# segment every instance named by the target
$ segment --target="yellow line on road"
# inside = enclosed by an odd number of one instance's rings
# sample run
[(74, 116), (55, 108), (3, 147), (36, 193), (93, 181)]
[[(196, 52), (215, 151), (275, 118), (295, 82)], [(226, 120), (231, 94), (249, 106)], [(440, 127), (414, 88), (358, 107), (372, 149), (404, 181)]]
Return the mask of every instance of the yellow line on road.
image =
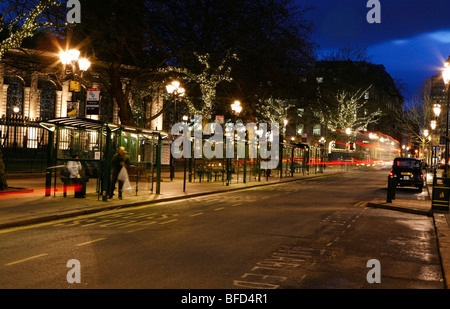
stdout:
[(199, 213), (198, 213), (190, 215), (190, 217), (192, 217), (202, 215), (205, 213), (201, 212)]
[(8, 266), (16, 264), (27, 261), (33, 259), (48, 255), (49, 254), (40, 254), (38, 255), (26, 258), (25, 259), (19, 260), (6, 264), (4, 264)]
[(356, 207), (361, 206), (359, 207), (363, 207), (369, 202), (367, 202), (363, 201), (359, 202), (353, 205)]
[(103, 240), (107, 239), (105, 238), (100, 238), (95, 240), (94, 240), (78, 244), (75, 245), (78, 246), (82, 246), (88, 244), (89, 244)]
[(130, 233), (142, 230), (146, 229), (146, 227), (142, 228), (126, 231), (125, 233)]
[(225, 209), (225, 207), (219, 207), (217, 208), (213, 209), (216, 211)]
[(178, 221), (178, 219), (175, 219), (171, 220), (158, 223), (160, 224), (165, 224), (173, 222)]

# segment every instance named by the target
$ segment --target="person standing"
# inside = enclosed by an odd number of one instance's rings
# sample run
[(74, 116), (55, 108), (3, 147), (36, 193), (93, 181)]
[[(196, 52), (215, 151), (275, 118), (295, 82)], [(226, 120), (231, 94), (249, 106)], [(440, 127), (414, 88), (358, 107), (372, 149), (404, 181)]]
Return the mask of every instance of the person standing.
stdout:
[(80, 174), (80, 172), (82, 168), (80, 161), (74, 161), (80, 158), (80, 157), (76, 154), (72, 156), (72, 159), (76, 159), (73, 161), (69, 161), (67, 164), (67, 168), (70, 174), (69, 177), (71, 181), (74, 186), (75, 196), (75, 198), (84, 198), (85, 196), (85, 188), (83, 180)]
[(119, 199), (122, 199), (122, 188), (124, 183), (122, 180), (118, 180), (118, 176), (122, 168), (126, 168), (129, 164), (129, 159), (125, 152), (125, 149), (122, 145), (119, 149), (118, 153), (117, 153), (113, 156), (112, 163), (112, 175), (110, 191), (109, 198), (112, 198), (114, 194), (115, 186), (117, 181), (119, 182), (118, 195)]

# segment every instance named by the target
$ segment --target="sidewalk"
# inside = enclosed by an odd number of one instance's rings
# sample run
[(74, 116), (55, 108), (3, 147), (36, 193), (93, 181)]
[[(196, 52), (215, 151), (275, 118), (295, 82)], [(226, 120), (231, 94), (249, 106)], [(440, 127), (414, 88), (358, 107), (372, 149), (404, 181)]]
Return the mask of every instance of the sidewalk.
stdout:
[[(180, 174), (172, 182), (168, 177), (164, 177), (161, 183), (160, 195), (155, 194), (156, 188), (156, 183), (153, 184), (153, 194), (151, 190), (151, 183), (140, 181), (137, 193), (123, 194), (123, 200), (118, 199), (116, 189), (114, 198), (105, 202), (96, 192), (96, 178), (87, 183), (87, 191), (86, 198), (74, 198), (73, 190), (68, 187), (67, 197), (63, 197), (62, 184), (57, 183), (57, 192), (53, 191), (53, 179), (51, 196), (45, 196), (45, 178), (19, 175), (8, 179), (8, 186), (14, 188), (14, 193), (0, 195), (0, 228), (6, 228), (71, 217), (114, 209), (157, 203), (205, 195), (249, 188), (299, 180), (327, 176), (341, 173), (341, 171), (329, 170), (322, 173), (279, 178), (274, 176), (268, 178), (262, 177), (260, 182), (253, 180), (244, 184), (242, 179), (236, 179), (236, 175), (229, 186), (220, 180), (208, 182), (204, 180), (200, 183), (198, 179), (191, 183), (186, 180), (186, 192), (183, 192), (183, 178)], [(131, 184), (135, 189), (135, 182), (130, 178)]]
[(450, 214), (447, 212), (443, 212), (431, 211), (432, 203), (431, 199), (432, 195), (432, 174), (427, 174), (427, 186), (421, 194), (416, 194), (413, 199), (411, 195), (406, 196), (397, 190), (396, 197), (392, 201), (392, 203), (387, 203), (387, 192), (381, 197), (369, 201), (367, 205), (368, 207), (379, 208), (428, 216), (433, 218), (439, 251), (444, 277), (445, 288), (449, 289), (450, 271)]

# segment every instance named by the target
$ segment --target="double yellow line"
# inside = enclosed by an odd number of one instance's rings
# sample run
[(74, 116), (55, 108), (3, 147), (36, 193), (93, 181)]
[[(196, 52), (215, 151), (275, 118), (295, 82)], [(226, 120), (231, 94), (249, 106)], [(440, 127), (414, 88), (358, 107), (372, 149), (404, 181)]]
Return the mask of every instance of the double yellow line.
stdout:
[(359, 202), (353, 205), (356, 207), (364, 207), (369, 203), (365, 201), (360, 201), (362, 202)]

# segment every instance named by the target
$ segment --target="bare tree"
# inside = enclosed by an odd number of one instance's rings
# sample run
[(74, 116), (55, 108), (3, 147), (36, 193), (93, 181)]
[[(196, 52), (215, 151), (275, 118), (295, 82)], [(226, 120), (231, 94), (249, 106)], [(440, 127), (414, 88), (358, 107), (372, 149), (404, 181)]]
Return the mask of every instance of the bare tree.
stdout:
[(6, 38), (0, 42), (0, 60), (8, 50), (20, 48), (25, 39), (34, 35), (38, 32), (43, 30), (59, 26), (54, 22), (48, 20), (48, 10), (60, 6), (61, 2), (53, 0), (29, 1), (23, 1), (15, 0), (13, 1), (6, 1), (8, 6), (4, 12), (0, 13), (0, 33), (6, 33)]
[(368, 113), (364, 108), (367, 102), (364, 98), (364, 96), (372, 86), (370, 86), (364, 90), (360, 89), (355, 92), (351, 92), (343, 90), (338, 91), (334, 96), (335, 104), (331, 106), (327, 104), (326, 108), (319, 108), (314, 112), (316, 117), (320, 120), (321, 124), (330, 129), (339, 129), (344, 130), (349, 128), (353, 131), (367, 130), (368, 125), (377, 122), (382, 113), (380, 110)]

